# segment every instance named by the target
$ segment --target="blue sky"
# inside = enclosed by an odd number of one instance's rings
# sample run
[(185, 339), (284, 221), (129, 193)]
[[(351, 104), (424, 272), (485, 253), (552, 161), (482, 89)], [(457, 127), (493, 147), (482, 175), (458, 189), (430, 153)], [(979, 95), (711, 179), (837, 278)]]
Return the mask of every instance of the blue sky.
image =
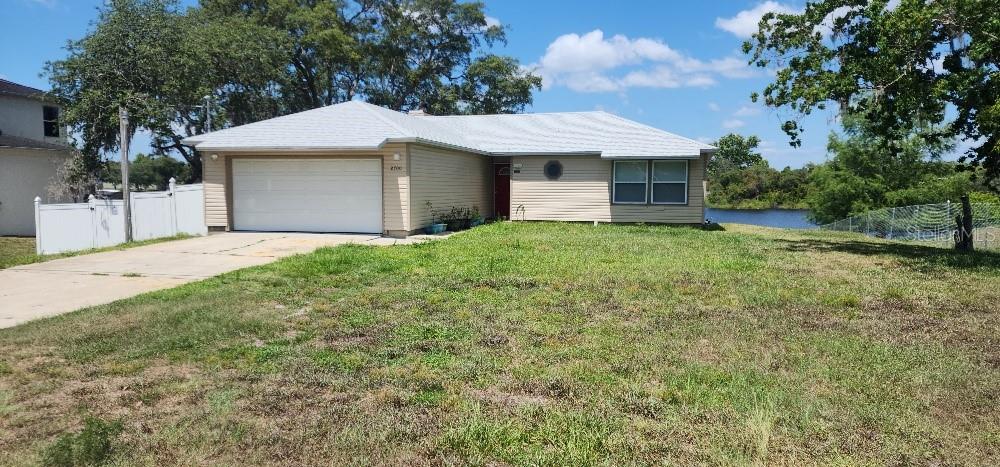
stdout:
[[(790, 148), (780, 127), (782, 113), (750, 103), (749, 93), (760, 90), (770, 81), (767, 72), (749, 67), (740, 51), (741, 41), (753, 30), (763, 11), (801, 9), (800, 1), (731, 0), (691, 2), (636, 0), (620, 3), (603, 0), (556, 1), (486, 0), (488, 16), (508, 28), (508, 45), (496, 48), (502, 53), (512, 55), (544, 77), (545, 89), (535, 94), (534, 112), (604, 110), (692, 138), (710, 141), (730, 131), (757, 135), (764, 141), (761, 151), (774, 167), (799, 166), (807, 162), (824, 160), (827, 135), (836, 126), (833, 114), (821, 113), (808, 118), (802, 148)], [(0, 0), (4, 4), (0, 18), (0, 77), (47, 90), (47, 80), (39, 76), (46, 61), (63, 58), (66, 41), (83, 37), (103, 0)], [(137, 152), (146, 149), (142, 137), (133, 146)]]

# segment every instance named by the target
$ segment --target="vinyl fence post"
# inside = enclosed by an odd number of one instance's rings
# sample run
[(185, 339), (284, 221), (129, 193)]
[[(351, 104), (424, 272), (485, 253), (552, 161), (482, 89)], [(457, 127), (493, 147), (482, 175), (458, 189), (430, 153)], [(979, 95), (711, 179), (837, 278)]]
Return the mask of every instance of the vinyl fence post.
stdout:
[(36, 247), (36, 254), (41, 255), (42, 253), (41, 244), (42, 228), (40, 214), (40, 210), (41, 198), (37, 195), (34, 200), (35, 227)]
[(90, 194), (88, 197), (88, 206), (91, 214), (90, 218), (91, 222), (89, 234), (91, 241), (91, 248), (98, 248), (97, 237), (97, 231), (99, 223), (98, 215), (96, 211), (96, 198), (94, 194)]
[(178, 215), (177, 211), (176, 188), (176, 179), (172, 176), (168, 181), (168, 186), (169, 192), (168, 194), (170, 207), (171, 221), (172, 236), (176, 236), (178, 233), (178, 227), (177, 223)]

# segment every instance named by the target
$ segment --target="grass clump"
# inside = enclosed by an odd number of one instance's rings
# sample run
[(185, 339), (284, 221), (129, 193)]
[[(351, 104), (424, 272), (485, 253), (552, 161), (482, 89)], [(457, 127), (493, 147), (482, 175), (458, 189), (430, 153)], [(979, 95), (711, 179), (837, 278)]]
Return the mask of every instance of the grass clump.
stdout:
[(45, 449), (42, 458), (43, 465), (54, 467), (67, 467), (96, 466), (101, 465), (111, 458), (114, 448), (114, 439), (122, 430), (122, 425), (119, 421), (107, 422), (97, 418), (89, 417), (85, 419), (83, 429), (77, 433), (69, 433), (61, 435), (52, 445)]

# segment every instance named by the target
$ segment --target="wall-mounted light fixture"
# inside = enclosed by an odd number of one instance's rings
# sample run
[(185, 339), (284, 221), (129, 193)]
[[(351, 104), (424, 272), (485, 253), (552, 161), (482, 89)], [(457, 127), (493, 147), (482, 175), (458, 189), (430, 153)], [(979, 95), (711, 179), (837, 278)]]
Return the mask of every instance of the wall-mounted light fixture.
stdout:
[(212, 160), (216, 160), (218, 159), (218, 155), (216, 154), (211, 154), (211, 156), (210, 156)]
[(393, 160), (395, 161), (399, 161), (400, 159), (400, 154), (398, 153), (394, 153), (393, 156)]

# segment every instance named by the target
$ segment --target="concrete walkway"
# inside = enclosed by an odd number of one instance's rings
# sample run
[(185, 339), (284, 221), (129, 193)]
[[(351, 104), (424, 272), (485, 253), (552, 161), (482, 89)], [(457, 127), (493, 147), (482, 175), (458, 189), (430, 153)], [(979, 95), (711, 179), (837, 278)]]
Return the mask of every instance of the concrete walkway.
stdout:
[(207, 278), (237, 269), (268, 263), (280, 258), (301, 253), (308, 253), (320, 247), (349, 243), (388, 245), (421, 241), (419, 237), (400, 240), (371, 235), (240, 232), (216, 234), (208, 236), (167, 242), (122, 250), (96, 253), (26, 265), (0, 270), (0, 328), (10, 327), (34, 319), (70, 312), (84, 307), (102, 304), (156, 290), (174, 287), (182, 284)]

